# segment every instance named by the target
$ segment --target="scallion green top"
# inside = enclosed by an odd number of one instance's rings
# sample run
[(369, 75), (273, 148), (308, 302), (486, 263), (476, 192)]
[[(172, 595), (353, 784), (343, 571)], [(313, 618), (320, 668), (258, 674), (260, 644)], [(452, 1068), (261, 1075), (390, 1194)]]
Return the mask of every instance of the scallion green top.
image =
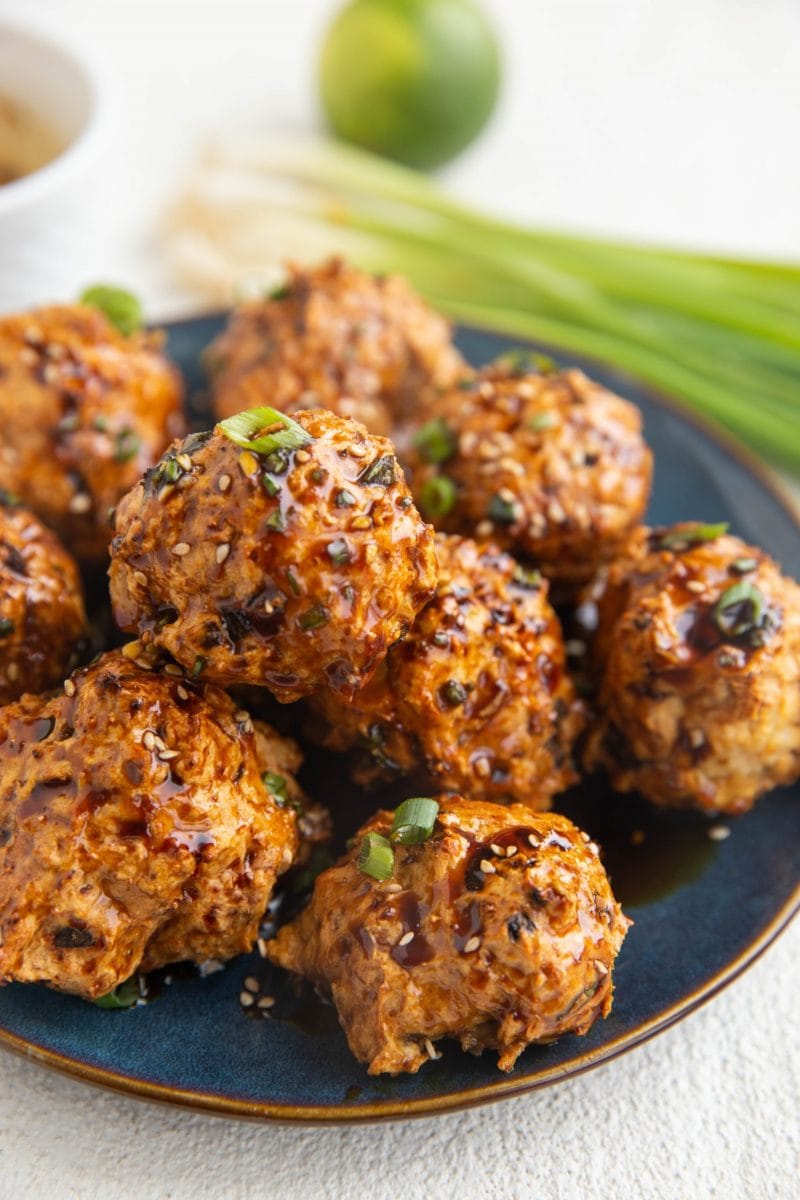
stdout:
[(279, 450), (296, 450), (310, 443), (312, 439), (302, 426), (284, 414), (270, 407), (261, 407), (241, 412), (219, 422), (218, 429), (232, 442), (256, 454), (267, 455)]

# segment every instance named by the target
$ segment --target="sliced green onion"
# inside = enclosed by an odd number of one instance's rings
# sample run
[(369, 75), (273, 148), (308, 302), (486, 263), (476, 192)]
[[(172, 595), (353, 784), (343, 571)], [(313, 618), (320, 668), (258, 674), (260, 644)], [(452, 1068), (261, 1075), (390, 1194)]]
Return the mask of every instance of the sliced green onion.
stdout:
[(529, 374), (552, 374), (558, 369), (555, 362), (550, 356), (538, 353), (526, 348), (516, 348), (502, 354), (495, 359), (495, 365), (514, 377)]
[(138, 299), (128, 291), (108, 285), (98, 284), (85, 289), (80, 298), (80, 302), (103, 313), (112, 325), (125, 336), (129, 336), (141, 328), (143, 321), (141, 305)]
[(12, 508), (20, 507), (22, 502), (20, 498), (15, 494), (4, 489), (0, 489), (0, 505), (5, 507)]
[(286, 526), (286, 522), (285, 517), (280, 507), (276, 507), (267, 518), (265, 522), (265, 527), (270, 530), (276, 532), (285, 532)]
[(286, 787), (286, 779), (281, 775), (268, 771), (264, 771), (261, 777), (266, 788), (280, 806), (284, 806), (288, 801), (288, 797)]
[(527, 567), (522, 564), (516, 564), (514, 569), (512, 578), (514, 583), (523, 588), (530, 590), (537, 590), (541, 588), (543, 581), (543, 577), (540, 571), (536, 568), (531, 568)]
[(274, 497), (278, 495), (280, 491), (280, 485), (273, 479), (271, 475), (264, 473), (262, 476), (262, 485), (269, 496)]
[(191, 670), (191, 677), (197, 677), (201, 674), (207, 663), (207, 659), (201, 656), (197, 656), (194, 661)]
[(419, 452), (422, 459), (429, 464), (441, 465), (452, 458), (456, 452), (457, 446), (456, 435), (442, 418), (434, 418), (423, 425), (414, 436), (413, 445)]
[(365, 835), (362, 841), (357, 860), (357, 865), (359, 870), (377, 880), (385, 880), (392, 875), (394, 867), (394, 853), (393, 848), (389, 840), (379, 834), (372, 832)]
[(11, 619), (4, 617), (0, 619), (0, 638), (6, 637), (13, 633), (15, 628), (14, 622)]
[(386, 455), (375, 460), (358, 476), (358, 483), (380, 486), (388, 488), (396, 481), (397, 475), (396, 470), (397, 464), (394, 455)]
[(128, 462), (134, 458), (138, 453), (141, 446), (141, 439), (133, 430), (128, 428), (123, 430), (118, 433), (115, 439), (115, 444), (114, 457), (117, 462), (124, 463)]
[(334, 502), (337, 507), (350, 507), (356, 505), (356, 498), (352, 493), (345, 489), (338, 489), (335, 495)]
[(758, 566), (758, 562), (755, 558), (749, 557), (744, 557), (736, 560), (731, 563), (729, 569), (736, 574), (747, 574), (756, 570)]
[(659, 541), (659, 546), (663, 549), (672, 549), (676, 550), (685, 549), (695, 545), (715, 540), (727, 533), (729, 526), (727, 522), (712, 524), (702, 524), (684, 529), (674, 530), (662, 536)]
[(487, 510), (487, 517), (495, 523), (507, 525), (513, 524), (516, 518), (514, 503), (505, 499), (496, 493), (490, 500)]
[(303, 630), (312, 630), (320, 627), (327, 623), (330, 614), (323, 604), (316, 604), (300, 615), (298, 619), (298, 623)]
[(288, 298), (291, 294), (291, 289), (287, 282), (276, 286), (267, 293), (267, 299), (271, 301), (281, 301)]
[(556, 422), (555, 414), (551, 411), (544, 411), (534, 415), (527, 423), (529, 429), (536, 432), (543, 431), (553, 427)]
[(741, 580), (728, 588), (722, 595), (715, 606), (713, 614), (716, 625), (723, 634), (730, 637), (740, 637), (757, 630), (762, 623), (766, 606), (765, 598), (762, 592), (747, 580)]
[(218, 428), (227, 438), (236, 444), (257, 454), (268, 455), (279, 450), (296, 450), (310, 443), (312, 439), (302, 426), (284, 414), (270, 407), (263, 407), (240, 412), (218, 423)]
[(453, 708), (460, 706), (467, 700), (467, 692), (461, 683), (458, 680), (452, 679), (447, 681), (440, 687), (439, 692), (442, 699), (447, 706)]
[(134, 1006), (140, 998), (140, 994), (137, 977), (133, 976), (119, 985), (110, 992), (98, 998), (94, 1002), (95, 1006), (105, 1009), (126, 1009)]
[(420, 492), (420, 504), (426, 516), (434, 518), (446, 516), (453, 508), (457, 499), (457, 489), (455, 484), (447, 475), (438, 475), (424, 482)]
[(420, 844), (428, 839), (432, 834), (439, 811), (438, 801), (425, 797), (410, 798), (400, 804), (395, 813), (390, 833), (390, 837), (393, 842), (405, 845)]
[(351, 561), (351, 556), (350, 549), (347, 542), (344, 538), (338, 538), (327, 544), (326, 549), (327, 553), (332, 562), (337, 566), (343, 566), (347, 564)]

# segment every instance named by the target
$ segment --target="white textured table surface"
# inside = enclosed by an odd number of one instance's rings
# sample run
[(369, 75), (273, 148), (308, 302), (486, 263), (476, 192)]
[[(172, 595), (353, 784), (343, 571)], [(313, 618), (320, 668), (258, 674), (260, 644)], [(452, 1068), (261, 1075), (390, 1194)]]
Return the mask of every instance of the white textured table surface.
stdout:
[[(0, 1057), (0, 1198), (78, 1197), (82, 1200), (257, 1197), (345, 1198), (519, 1197), (554, 1200), (795, 1198), (800, 1192), (800, 1048), (796, 999), (800, 985), (800, 928), (796, 924), (750, 972), (703, 1010), (646, 1046), (584, 1077), (516, 1101), (424, 1122), (339, 1130), (264, 1128), (185, 1114), (94, 1091), (9, 1056)], [(448, 172), (451, 186), (478, 203), (526, 220), (800, 258), (800, 158), (795, 150), (800, 91), (800, 6), (790, 0), (496, 0), (491, 5), (507, 40), (509, 80), (498, 121), (476, 148)], [(320, 17), (331, 5), (322, 0), (203, 3), (54, 0), (0, 0), (0, 16), (18, 16), (95, 43), (116, 89), (121, 126), (109, 164), (111, 195), (102, 241), (93, 249), (75, 286), (96, 274), (129, 281), (159, 314), (167, 314), (182, 299), (161, 270), (151, 233), (158, 208), (171, 191), (196, 139), (205, 131), (314, 119), (307, 77)]]

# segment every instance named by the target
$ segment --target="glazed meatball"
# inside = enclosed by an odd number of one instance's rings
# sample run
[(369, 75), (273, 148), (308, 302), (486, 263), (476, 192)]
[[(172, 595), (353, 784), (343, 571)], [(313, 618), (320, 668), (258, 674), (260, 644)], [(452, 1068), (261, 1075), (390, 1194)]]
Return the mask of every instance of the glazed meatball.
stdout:
[(111, 536), (110, 510), (146, 469), (155, 463), (173, 438), (183, 433), (182, 387), (176, 370), (163, 358), (160, 335), (143, 332), (123, 337), (99, 311), (79, 306), (60, 306), (0, 318), (0, 420), (4, 432), (0, 449), (0, 487), (20, 496), (60, 537), (77, 558), (90, 563), (104, 560)]
[(196, 675), (223, 684), (250, 683), (268, 687), (280, 701), (292, 701), (326, 683), (337, 692), (350, 695), (367, 680), (392, 643), (403, 636), (436, 585), (433, 531), (419, 518), (388, 440), (369, 435), (361, 425), (323, 410), (297, 413), (297, 424), (271, 410), (257, 410), (267, 429), (292, 430), (295, 448), (258, 453), (231, 440), (221, 428), (179, 444), (119, 503), (112, 553), (111, 590), (116, 618), (123, 630), (138, 630), (143, 641), (161, 645)]
[(0, 705), (16, 699), (25, 692), (43, 691), (53, 686), (76, 665), (87, 631), (81, 580), (76, 564), (54, 535), (12, 497), (0, 491)]
[(477, 799), (526, 802), (533, 807), (548, 807), (552, 795), (577, 780), (570, 759), (571, 746), (582, 723), (582, 711), (564, 669), (564, 646), (558, 621), (547, 599), (547, 583), (538, 573), (520, 568), (506, 553), (467, 539), (439, 534), (436, 545), (440, 579), (435, 597), (422, 611), (406, 638), (392, 647), (370, 683), (348, 703), (325, 689), (312, 697), (309, 732), (335, 751), (358, 748), (354, 774), (361, 785), (398, 775), (415, 777), (420, 787), (468, 792)]
[(263, 737), (223, 692), (185, 676), (174, 664), (152, 671), (120, 652), (112, 652), (68, 678), (58, 696), (36, 698), (28, 695), (0, 712), (0, 979), (38, 982), (91, 999), (106, 994), (140, 967), (150, 969), (176, 959), (223, 959), (250, 949), (277, 877), (291, 865), (298, 846), (297, 817), (287, 800), (297, 796), (296, 785), (285, 773), (277, 786), (269, 735)]
[(800, 776), (800, 586), (781, 575), (778, 566), (763, 552), (724, 532), (725, 527), (686, 523), (667, 530), (641, 531), (632, 538), (625, 555), (609, 569), (599, 607), (599, 626), (595, 654), (600, 676), (597, 704), (600, 716), (587, 744), (587, 766), (605, 766), (617, 791), (637, 791), (656, 804), (735, 814), (748, 810), (760, 794), (775, 786), (790, 783)]
[(449, 323), (424, 303), (400, 277), (371, 277), (335, 259), (311, 271), (290, 266), (287, 285), (268, 298), (243, 304), (233, 313), (227, 328), (207, 350), (207, 363), (213, 378), (215, 412), (220, 419), (247, 408), (268, 404), (288, 413), (318, 406), (361, 421), (372, 433), (391, 434), (393, 422), (414, 412), (419, 392), (430, 384), (448, 384), (461, 374), (464, 362), (452, 344)]
[(428, 421), (417, 430), (407, 456), (415, 497), (424, 516), (446, 531), (489, 538), (512, 553), (531, 560), (558, 586), (559, 598), (568, 596), (603, 564), (611, 559), (645, 512), (651, 484), (652, 455), (643, 440), (639, 410), (574, 369), (555, 374), (520, 373), (512, 368), (494, 366), (433, 398), (428, 407)]
[(567, 1032), (584, 1033), (611, 1008), (613, 965), (629, 924), (615, 900), (594, 844), (563, 816), (537, 813), (520, 803), (508, 807), (443, 795), (434, 831), (423, 844), (395, 846), (392, 877), (379, 881), (358, 868), (359, 845), (368, 834), (389, 837), (393, 814), (379, 811), (361, 830), (355, 846), (341, 861), (318, 876), (308, 908), (266, 945), (271, 961), (303, 976), (332, 997), (352, 1051), (372, 1074), (414, 1072), (435, 1053), (437, 1039), (457, 1038), (466, 1051), (498, 1050), (500, 1069), (510, 1071), (520, 1053), (532, 1042), (549, 1041)]

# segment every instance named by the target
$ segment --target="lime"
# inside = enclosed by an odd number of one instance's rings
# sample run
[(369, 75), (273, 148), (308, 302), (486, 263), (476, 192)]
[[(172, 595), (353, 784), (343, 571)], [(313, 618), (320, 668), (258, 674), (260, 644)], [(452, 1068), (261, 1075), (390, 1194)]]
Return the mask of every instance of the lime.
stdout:
[(499, 86), (500, 67), (498, 48), (492, 28), (473, 0), (352, 0), (334, 20), (325, 37), (319, 65), (319, 80), (322, 103), (333, 131), (343, 139), (415, 167), (432, 168), (441, 165), (464, 149), (484, 126), (494, 108)]

